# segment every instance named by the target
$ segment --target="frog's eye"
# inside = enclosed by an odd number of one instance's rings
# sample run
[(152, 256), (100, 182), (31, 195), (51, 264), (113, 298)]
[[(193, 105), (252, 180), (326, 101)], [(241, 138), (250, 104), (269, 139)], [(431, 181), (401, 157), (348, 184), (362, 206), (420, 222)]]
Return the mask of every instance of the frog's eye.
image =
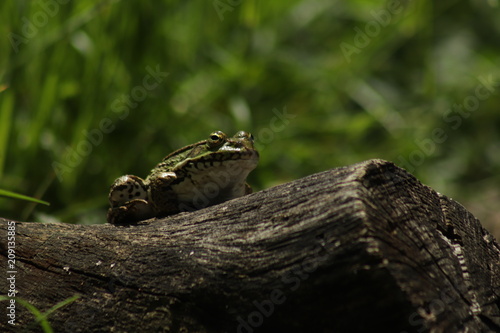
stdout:
[(251, 141), (254, 141), (254, 137), (251, 133), (243, 131), (240, 131), (236, 133), (234, 137), (236, 138), (247, 139)]
[(215, 147), (220, 145), (224, 143), (225, 142), (227, 137), (226, 136), (223, 132), (219, 131), (218, 131), (210, 134), (208, 141), (209, 148), (210, 147)]

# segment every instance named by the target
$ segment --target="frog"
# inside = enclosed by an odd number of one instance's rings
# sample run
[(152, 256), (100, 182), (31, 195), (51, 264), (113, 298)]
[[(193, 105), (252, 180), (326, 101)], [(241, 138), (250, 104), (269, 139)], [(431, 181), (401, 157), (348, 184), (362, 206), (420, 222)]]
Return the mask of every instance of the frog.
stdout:
[(240, 131), (230, 138), (223, 131), (215, 131), (210, 134), (207, 139), (188, 145), (173, 152), (165, 157), (153, 168), (148, 176), (144, 179), (134, 175), (125, 175), (118, 178), (111, 185), (108, 198), (110, 206), (107, 215), (107, 222), (115, 225), (132, 224), (148, 219), (164, 217), (182, 212), (188, 212), (214, 205), (252, 193), (252, 189), (246, 180), (250, 172), (255, 169), (259, 161), (259, 154), (254, 145), (254, 137), (250, 132)]

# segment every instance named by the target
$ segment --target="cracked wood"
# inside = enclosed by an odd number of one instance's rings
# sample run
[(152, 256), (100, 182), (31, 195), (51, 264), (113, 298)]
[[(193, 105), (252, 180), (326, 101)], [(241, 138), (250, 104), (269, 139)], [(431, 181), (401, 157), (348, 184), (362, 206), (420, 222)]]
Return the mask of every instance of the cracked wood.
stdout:
[[(201, 210), (144, 222), (135, 226), (47, 224), (16, 222), (16, 286), (19, 296), (43, 311), (76, 294), (82, 295), (77, 301), (59, 309), (48, 318), (56, 332), (129, 331), (134, 328), (143, 331), (188, 332), (360, 332), (381, 330), (399, 332), (499, 331), (500, 251), (497, 242), (464, 207), (419, 182), (415, 177), (391, 163), (380, 160), (372, 160), (323, 172)], [(17, 303), (16, 323), (20, 326), (37, 327), (31, 314)], [(8, 220), (2, 219), (0, 225), (2, 230), (1, 253), (6, 256), (5, 234)], [(2, 278), (0, 285), (2, 291), (7, 289), (6, 280)], [(3, 318), (0, 324), (2, 328), (11, 329)]]

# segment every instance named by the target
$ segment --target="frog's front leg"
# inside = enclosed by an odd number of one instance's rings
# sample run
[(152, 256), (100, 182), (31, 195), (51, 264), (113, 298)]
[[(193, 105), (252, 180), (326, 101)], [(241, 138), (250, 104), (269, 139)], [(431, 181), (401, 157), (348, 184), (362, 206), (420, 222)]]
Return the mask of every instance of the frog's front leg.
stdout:
[(151, 202), (154, 206), (158, 217), (163, 216), (171, 215), (179, 212), (178, 196), (172, 188), (172, 183), (178, 178), (175, 172), (159, 172), (149, 176), (146, 181), (149, 185)]
[(114, 224), (124, 224), (131, 223), (150, 218), (155, 216), (155, 211), (154, 207), (151, 203), (149, 191), (149, 187), (144, 180), (136, 176), (130, 175), (119, 177), (111, 186), (109, 196), (110, 207), (108, 211), (107, 218), (108, 222)]

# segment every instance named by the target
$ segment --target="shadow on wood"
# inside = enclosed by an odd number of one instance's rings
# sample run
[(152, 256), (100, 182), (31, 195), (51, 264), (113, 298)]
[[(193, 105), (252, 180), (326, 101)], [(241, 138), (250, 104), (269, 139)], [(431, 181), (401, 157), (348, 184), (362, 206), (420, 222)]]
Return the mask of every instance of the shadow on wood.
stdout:
[[(159, 220), (150, 220), (136, 226), (47, 224), (18, 222), (15, 229), (16, 281), (17, 295), (43, 311), (75, 294), (82, 295), (78, 300), (55, 311), (48, 319), (56, 332), (128, 331), (161, 332), (417, 332), (500, 331), (500, 251), (496, 241), (464, 207), (421, 183), (405, 171), (386, 161), (371, 160), (358, 164), (326, 171), (198, 211), (180, 214)], [(33, 316), (17, 303), (16, 328), (33, 323)], [(7, 253), (6, 241), (7, 220), (2, 220), (2, 257)], [(8, 290), (8, 281), (1, 279), (1, 291)], [(12, 330), (3, 317), (1, 325)]]

